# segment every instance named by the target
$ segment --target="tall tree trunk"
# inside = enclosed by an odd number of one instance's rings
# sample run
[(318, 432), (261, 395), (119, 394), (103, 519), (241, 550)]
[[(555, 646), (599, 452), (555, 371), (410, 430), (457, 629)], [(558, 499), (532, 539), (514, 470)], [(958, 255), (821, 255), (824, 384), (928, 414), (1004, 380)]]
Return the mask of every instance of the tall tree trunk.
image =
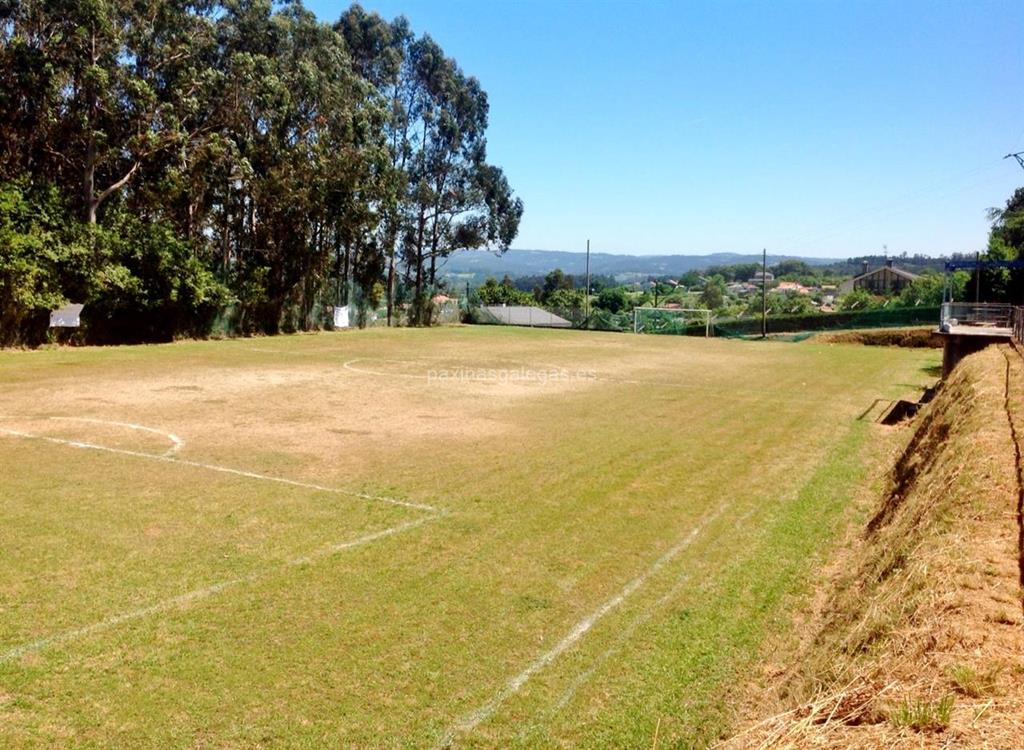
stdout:
[(396, 279), (396, 261), (395, 242), (393, 237), (389, 243), (388, 277), (387, 280), (387, 324), (390, 328), (393, 324), (393, 314)]
[(343, 292), (345, 305), (351, 306), (350, 291), (351, 255), (351, 243), (347, 238), (344, 245)]
[[(91, 225), (96, 225), (98, 204), (95, 189), (95, 172), (97, 157), (97, 148), (95, 139), (94, 124), (98, 108), (97, 96), (91, 82), (86, 83), (86, 96), (88, 101), (86, 126), (89, 134), (86, 155), (86, 160), (83, 178), (83, 198), (86, 211), (86, 221)], [(90, 36), (91, 53), (90, 58), (92, 65), (95, 66), (98, 59), (96, 48), (96, 34), (93, 30)]]
[(86, 221), (91, 225), (96, 225), (98, 204), (95, 188), (96, 147), (94, 137), (90, 135), (86, 156), (83, 184), (83, 197), (86, 209)]
[[(422, 303), (422, 299), (424, 275), (424, 263), (423, 248), (425, 228), (425, 211), (421, 206), (418, 222), (418, 232), (416, 248), (416, 270), (415, 291), (416, 303), (418, 309)], [(418, 322), (422, 311), (417, 309), (417, 316)]]

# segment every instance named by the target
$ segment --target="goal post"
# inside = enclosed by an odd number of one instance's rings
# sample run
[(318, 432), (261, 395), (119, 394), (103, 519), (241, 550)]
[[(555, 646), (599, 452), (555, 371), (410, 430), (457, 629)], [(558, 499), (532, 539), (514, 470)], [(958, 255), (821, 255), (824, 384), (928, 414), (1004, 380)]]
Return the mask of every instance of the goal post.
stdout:
[(711, 335), (712, 310), (693, 308), (667, 308), (633, 307), (633, 323), (634, 333), (683, 334), (687, 328), (695, 324), (701, 324), (704, 329), (705, 338)]

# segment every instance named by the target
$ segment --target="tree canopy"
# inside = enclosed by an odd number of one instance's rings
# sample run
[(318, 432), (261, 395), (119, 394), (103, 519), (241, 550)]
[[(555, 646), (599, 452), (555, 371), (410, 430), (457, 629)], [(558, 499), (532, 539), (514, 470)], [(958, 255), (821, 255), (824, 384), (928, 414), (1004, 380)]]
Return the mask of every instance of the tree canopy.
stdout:
[[(63, 300), (87, 301), (111, 334), (125, 322), (112, 319), (175, 306), (174, 322), (149, 335), (160, 338), (203, 331), (210, 304), (234, 303), (242, 329), (271, 331), (308, 324), (315, 305), (350, 302), (353, 288), (369, 298), (383, 281), (389, 308), (407, 290), (411, 320), (424, 321), (439, 261), (460, 248), (505, 251), (516, 235), (523, 208), (500, 168), (487, 161), (487, 93), (428, 35), (417, 36), (403, 17), (390, 22), (353, 4), (333, 25), (320, 21), (296, 0), (191, 0), (169, 3), (152, 0), (23, 0), (0, 5), (0, 230), (23, 238), (0, 250), (0, 315), (8, 340), (47, 308)], [(196, 287), (181, 295), (183, 277)]]

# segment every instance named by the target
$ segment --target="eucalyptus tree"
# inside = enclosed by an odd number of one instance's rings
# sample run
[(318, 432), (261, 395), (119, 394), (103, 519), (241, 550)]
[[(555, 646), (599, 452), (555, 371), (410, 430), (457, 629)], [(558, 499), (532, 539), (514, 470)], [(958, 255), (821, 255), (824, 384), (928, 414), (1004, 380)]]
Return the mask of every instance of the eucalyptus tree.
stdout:
[(382, 138), (386, 116), (381, 99), (371, 84), (353, 70), (343, 37), (294, 1), (275, 11), (268, 2), (239, 2), (230, 4), (218, 24), (225, 84), (221, 105), (225, 136), (233, 160), (224, 183), (217, 232), (226, 250), (223, 265), (235, 278), (243, 303), (251, 307), (264, 328), (274, 329), (287, 306), (296, 306), (307, 316), (315, 299), (325, 294), (332, 267), (368, 284), (372, 269), (380, 273), (379, 245), (373, 238), (388, 191), (387, 151)]
[(359, 4), (353, 4), (339, 19), (334, 28), (345, 38), (353, 67), (383, 98), (386, 109), (386, 117), (382, 124), (389, 168), (383, 177), (380, 208), (381, 222), (375, 239), (387, 261), (386, 281), (387, 321), (390, 326), (393, 320), (397, 273), (397, 250), (403, 227), (403, 215), (408, 187), (407, 168), (414, 148), (413, 119), (419, 108), (419, 90), (409, 62), (407, 52), (414, 39), (407, 20), (402, 16), (389, 23), (375, 13), (367, 13)]
[(404, 17), (390, 23), (354, 4), (335, 25), (345, 37), (357, 70), (382, 92), (389, 104), (389, 117), (385, 126), (392, 169), (393, 202), (387, 205), (382, 241), (388, 257), (389, 320), (395, 285), (396, 258), (400, 252), (408, 282), (414, 291), (413, 320), (426, 323), (426, 288), (435, 286), (438, 260), (459, 249), (487, 248), (500, 252), (506, 250), (516, 234), (523, 209), (522, 202), (515, 198), (502, 171), (486, 162), (487, 96), (476, 79), (465, 75), (454, 60), (446, 56), (438, 44), (428, 36), (414, 37)]
[(408, 215), (404, 246), (406, 266), (414, 282), (417, 317), (422, 320), (425, 306), (424, 286), (435, 286), (437, 261), (460, 249), (488, 248), (503, 252), (515, 237), (523, 209), (522, 202), (513, 196), (508, 183), (500, 169), (486, 163), (487, 96), (476, 79), (465, 75), (454, 60), (445, 56), (439, 46), (427, 35), (410, 44), (409, 55), (416, 82), (421, 92), (416, 126), (417, 148), (408, 170), (410, 185)]
[(128, 186), (150, 157), (173, 144), (180, 122), (168, 98), (178, 87), (172, 68), (189, 58), (188, 25), (207, 9), (208, 3), (137, 3), (126, 0), (25, 0), (4, 6), (5, 62), (11, 66), (4, 77), (4, 131), (23, 147), (20, 165), (9, 149), (4, 161), (37, 177), (47, 177), (77, 195), (83, 221), (95, 225), (100, 207)]
[[(104, 301), (114, 311), (192, 304), (207, 310), (223, 297), (209, 273), (230, 287), (245, 329), (307, 324), (314, 305), (355, 284), (371, 297), (385, 275), (390, 319), (399, 272), (415, 292), (415, 320), (421, 320), (428, 287), (435, 285), (438, 261), (458, 248), (506, 249), (516, 233), (522, 208), (501, 171), (486, 161), (487, 96), (429, 36), (415, 37), (404, 18), (388, 22), (353, 5), (334, 26), (322, 23), (295, 0), (0, 0), (0, 188), (11, 197), (7, 227), (24, 240), (18, 247), (51, 247), (50, 259), (35, 266), (31, 251), (18, 251), (7, 276), (0, 257), (0, 278), (29, 280), (47, 294), (14, 294), (16, 281), (4, 281), (0, 295), (9, 300), (44, 300), (57, 293)], [(59, 241), (33, 205), (38, 201), (50, 217), (66, 206), (73, 219), (60, 223)], [(177, 307), (183, 330), (199, 330)], [(45, 231), (52, 237), (39, 245), (33, 238)], [(175, 279), (191, 279), (187, 291)]]

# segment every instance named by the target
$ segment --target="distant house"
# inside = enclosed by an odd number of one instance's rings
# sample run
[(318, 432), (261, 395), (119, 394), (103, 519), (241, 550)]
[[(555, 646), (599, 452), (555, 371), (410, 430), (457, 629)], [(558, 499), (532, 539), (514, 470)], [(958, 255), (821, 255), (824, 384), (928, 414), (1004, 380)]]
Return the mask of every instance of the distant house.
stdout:
[(757, 270), (748, 283), (760, 287), (765, 281), (769, 286), (774, 282), (774, 274), (769, 271), (765, 271)]
[(810, 294), (810, 289), (800, 283), (788, 281), (782, 281), (776, 287), (774, 291), (788, 293), (796, 293), (804, 295)]
[(747, 282), (735, 282), (727, 285), (726, 288), (727, 293), (734, 296), (745, 296), (753, 293), (759, 291), (760, 287)]
[(859, 289), (863, 289), (873, 294), (885, 294), (901, 291), (921, 277), (908, 271), (895, 267), (892, 260), (887, 260), (886, 265), (869, 271), (865, 261), (863, 273), (840, 284), (840, 291), (844, 293)]

